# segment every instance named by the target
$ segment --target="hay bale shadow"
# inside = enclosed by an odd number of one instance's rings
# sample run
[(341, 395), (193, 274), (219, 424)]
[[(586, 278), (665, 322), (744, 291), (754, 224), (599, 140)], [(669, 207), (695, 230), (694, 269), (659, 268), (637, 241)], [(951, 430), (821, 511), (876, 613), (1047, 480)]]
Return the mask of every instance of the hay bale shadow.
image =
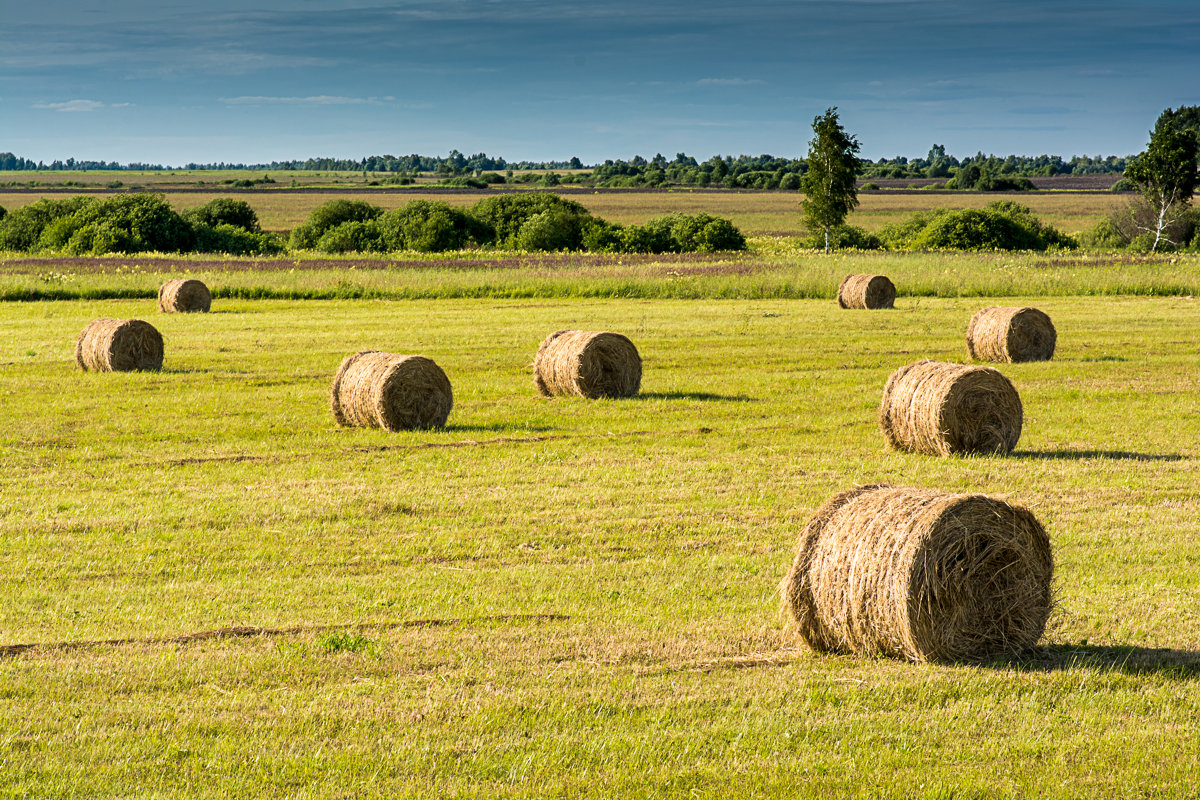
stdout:
[(1052, 672), (1079, 669), (1095, 669), (1134, 675), (1160, 675), (1183, 680), (1200, 680), (1200, 652), (1167, 648), (1151, 648), (1132, 646), (1109, 646), (1078, 644), (1055, 644), (1034, 649), (1021, 656), (1002, 656), (978, 662), (979, 666), (998, 669), (1013, 669), (1024, 672)]
[(711, 402), (760, 402), (758, 398), (741, 395), (724, 395), (716, 393), (702, 392), (688, 392), (677, 391), (673, 392), (652, 392), (640, 394), (630, 399), (639, 400), (691, 400)]
[(1165, 462), (1182, 461), (1184, 457), (1178, 454), (1149, 454), (1125, 451), (1101, 450), (1059, 450), (1055, 451), (1019, 451), (1009, 454), (1013, 458), (1031, 460), (1077, 460), (1098, 459), (1152, 462), (1165, 461)]

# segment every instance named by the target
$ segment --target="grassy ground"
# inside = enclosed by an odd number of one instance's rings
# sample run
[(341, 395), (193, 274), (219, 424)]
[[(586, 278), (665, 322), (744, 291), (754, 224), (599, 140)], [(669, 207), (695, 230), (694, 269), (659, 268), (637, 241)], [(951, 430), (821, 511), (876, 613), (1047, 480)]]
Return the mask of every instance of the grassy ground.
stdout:
[[(0, 791), (9, 796), (267, 797), (839, 795), (941, 797), (1194, 796), (1200, 735), (1200, 474), (1200, 395), (1194, 366), (1200, 319), (1192, 297), (1015, 297), (1005, 303), (1035, 303), (1056, 321), (1060, 346), (1054, 362), (1004, 366), (1026, 405), (1025, 431), (1011, 458), (940, 459), (886, 452), (873, 417), (889, 371), (918, 358), (965, 359), (964, 325), (984, 299), (902, 297), (893, 312), (846, 312), (826, 300), (219, 300), (209, 316), (157, 315), (150, 300), (0, 303), (0, 583), (0, 645), (0, 668)], [(995, 494), (1033, 508), (1055, 543), (1057, 607), (1044, 648), (1021, 661), (935, 666), (812, 655), (782, 630), (775, 595), (803, 521), (834, 491), (873, 481)], [(444, 431), (396, 434), (336, 428), (327, 406), (328, 384), (342, 356), (364, 347), (427, 354), (444, 367), (455, 387), (455, 409)], [(528, 366), (542, 336), (562, 327), (623, 330), (646, 359), (642, 396), (626, 401), (543, 400), (533, 392)], [(166, 337), (166, 370), (156, 374), (83, 374), (72, 367), (74, 335), (96, 316), (149, 318)]]

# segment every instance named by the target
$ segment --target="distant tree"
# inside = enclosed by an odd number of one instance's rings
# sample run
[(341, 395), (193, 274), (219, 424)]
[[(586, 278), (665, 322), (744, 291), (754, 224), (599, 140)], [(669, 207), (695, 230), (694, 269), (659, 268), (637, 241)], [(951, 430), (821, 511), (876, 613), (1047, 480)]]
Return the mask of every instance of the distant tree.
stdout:
[(1125, 177), (1134, 185), (1151, 212), (1147, 224), (1138, 226), (1154, 237), (1149, 251), (1155, 252), (1165, 238), (1171, 244), (1167, 231), (1187, 210), (1197, 184), (1198, 155), (1200, 148), (1197, 138), (1189, 129), (1177, 124), (1176, 114), (1169, 109), (1157, 121), (1146, 151), (1135, 158), (1125, 171)]
[(808, 170), (803, 177), (802, 187), (805, 197), (801, 204), (807, 226), (812, 232), (824, 232), (825, 253), (831, 250), (831, 231), (844, 223), (845, 218), (858, 204), (856, 181), (859, 165), (858, 153), (861, 146), (855, 137), (846, 133), (839, 121), (836, 107), (831, 107), (813, 120), (814, 138), (810, 141), (807, 160)]

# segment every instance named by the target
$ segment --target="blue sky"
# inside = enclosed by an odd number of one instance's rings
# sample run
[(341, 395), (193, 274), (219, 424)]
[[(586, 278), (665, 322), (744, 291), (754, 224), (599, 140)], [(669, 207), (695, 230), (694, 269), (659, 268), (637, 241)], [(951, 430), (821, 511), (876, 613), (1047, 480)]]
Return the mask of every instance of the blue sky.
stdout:
[(223, 161), (256, 162), (303, 157), (482, 151), (512, 160), (582, 158), (585, 162), (657, 153), (804, 155), (814, 116), (834, 105), (868, 157), (924, 155), (935, 141), (952, 153), (1127, 155), (1143, 149), (1154, 120), (1163, 107), (1200, 104), (1200, 1), (1052, 0), (830, 0), (826, 1), (594, 0), (357, 0), (256, 0), (63, 2), (0, 0), (0, 150), (45, 161), (65, 157), (168, 163)]

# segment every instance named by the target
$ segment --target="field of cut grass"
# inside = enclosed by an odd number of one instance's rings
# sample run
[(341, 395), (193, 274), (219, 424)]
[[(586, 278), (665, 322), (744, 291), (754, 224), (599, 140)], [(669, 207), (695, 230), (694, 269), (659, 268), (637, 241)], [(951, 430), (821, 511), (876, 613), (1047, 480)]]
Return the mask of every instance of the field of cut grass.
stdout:
[[(731, 219), (746, 235), (802, 235), (799, 192), (674, 190), (670, 191), (582, 190), (565, 188), (557, 193), (583, 204), (595, 215), (618, 224), (641, 224), (654, 217), (672, 213), (707, 213)], [(846, 221), (871, 231), (908, 218), (912, 213), (937, 208), (978, 208), (1001, 198), (1028, 205), (1040, 219), (1069, 234), (1083, 233), (1125, 200), (1108, 192), (1044, 192), (1000, 194), (956, 192), (861, 192), (861, 205)], [(314, 208), (340, 195), (323, 192), (279, 189), (235, 192), (216, 187), (205, 191), (172, 192), (169, 185), (158, 188), (177, 211), (195, 207), (218, 197), (235, 196), (248, 202), (256, 211), (265, 230), (288, 231), (305, 221)], [(442, 191), (414, 188), (375, 190), (345, 194), (389, 209), (402, 206), (414, 199), (441, 200), (457, 206), (467, 206), (497, 191)], [(6, 192), (0, 187), (0, 205), (10, 210), (44, 197), (64, 197), (62, 190), (41, 192)]]
[[(1025, 402), (1025, 430), (1013, 456), (944, 459), (887, 452), (873, 418), (889, 372), (918, 358), (965, 359), (965, 323), (987, 298), (901, 296), (892, 312), (842, 312), (829, 299), (596, 299), (256, 300), (220, 297), (209, 315), (157, 315), (152, 298), (0, 303), (0, 583), (0, 789), (5, 796), (271, 797), (620, 796), (1193, 797), (1200, 774), (1200, 496), (1200, 391), (1196, 363), (1200, 308), (1192, 297), (1046, 296), (1035, 282), (1003, 303), (1037, 305), (1055, 320), (1060, 342), (1053, 362), (1002, 366)], [(987, 493), (1030, 507), (1048, 529), (1056, 552), (1056, 607), (1043, 647), (1021, 659), (946, 666), (811, 654), (782, 628), (776, 591), (806, 518), (834, 492), (868, 481)], [(449, 373), (456, 402), (446, 430), (394, 434), (336, 428), (326, 402), (330, 379), (345, 354), (367, 348), (428, 355)], [(621, 330), (637, 343), (646, 364), (641, 396), (628, 400), (543, 399), (533, 391), (528, 365), (546, 333), (574, 328)], [(165, 370), (150, 374), (82, 374), (71, 360), (76, 333), (98, 316), (148, 318), (166, 338)], [(843, 261), (829, 272), (872, 270), (879, 261)], [(124, 286), (128, 276), (99, 273), (87, 279)], [(512, 267), (529, 281), (553, 266)]]

